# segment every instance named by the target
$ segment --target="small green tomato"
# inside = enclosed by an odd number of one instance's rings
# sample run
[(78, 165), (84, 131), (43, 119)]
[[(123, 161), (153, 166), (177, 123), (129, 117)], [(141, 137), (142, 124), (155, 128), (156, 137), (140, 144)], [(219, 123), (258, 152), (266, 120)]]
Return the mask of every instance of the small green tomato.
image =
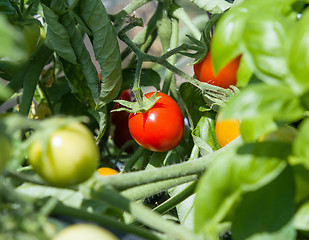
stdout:
[(89, 224), (85, 224), (81, 223), (79, 224), (75, 224), (68, 227), (59, 232), (53, 239), (54, 240), (83, 240), (87, 239), (92, 240), (120, 240), (117, 237), (107, 230), (98, 226)]
[[(99, 151), (92, 134), (88, 128), (79, 122), (72, 122), (53, 132), (48, 138), (47, 143), (37, 140), (32, 143), (29, 148), (28, 157), (29, 161), (35, 172), (39, 174), (44, 179), (51, 184), (57, 186), (66, 186), (78, 184), (88, 179), (97, 169), (99, 156)], [(43, 144), (47, 145), (43, 149)]]

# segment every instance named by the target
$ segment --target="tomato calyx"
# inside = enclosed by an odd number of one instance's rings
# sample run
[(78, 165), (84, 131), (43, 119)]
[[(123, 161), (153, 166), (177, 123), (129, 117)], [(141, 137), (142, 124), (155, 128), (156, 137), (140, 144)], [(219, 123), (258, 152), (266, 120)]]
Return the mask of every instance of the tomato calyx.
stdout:
[(146, 112), (154, 106), (157, 101), (160, 97), (157, 97), (158, 92), (155, 92), (150, 98), (146, 98), (143, 94), (142, 97), (142, 101), (141, 103), (137, 102), (132, 102), (124, 100), (115, 100), (113, 101), (125, 107), (122, 107), (112, 110), (112, 112), (121, 111), (125, 111), (131, 113), (144, 113)]

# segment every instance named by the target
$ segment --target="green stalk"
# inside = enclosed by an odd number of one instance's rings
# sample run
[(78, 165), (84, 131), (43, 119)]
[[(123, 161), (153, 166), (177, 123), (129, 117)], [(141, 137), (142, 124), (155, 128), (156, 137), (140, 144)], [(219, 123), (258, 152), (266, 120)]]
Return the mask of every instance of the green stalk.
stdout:
[(228, 145), (227, 146), (207, 155), (200, 158), (189, 161), (160, 168), (158, 168), (131, 173), (127, 173), (104, 177), (99, 179), (103, 185), (108, 185), (116, 189), (123, 190), (136, 186), (175, 178), (196, 174), (200, 174), (204, 172), (211, 162), (218, 158), (227, 151), (241, 144), (241, 138), (237, 138)]
[(53, 214), (58, 214), (62, 216), (64, 215), (67, 216), (84, 220), (91, 221), (98, 223), (104, 227), (104, 226), (119, 230), (128, 233), (132, 233), (143, 238), (151, 240), (160, 240), (161, 238), (154, 234), (150, 231), (142, 228), (136, 227), (132, 225), (128, 225), (113, 218), (112, 217), (100, 214), (100, 215), (93, 213), (91, 213), (82, 209), (77, 209), (63, 205), (64, 204), (58, 203), (60, 204), (57, 204), (53, 211)]
[(167, 235), (169, 239), (188, 240), (197, 240), (201, 239), (201, 238), (182, 226), (175, 223), (171, 221), (166, 220), (159, 214), (153, 211), (149, 208), (140, 203), (131, 201), (124, 197), (122, 195), (115, 191), (106, 187), (105, 185), (97, 182), (94, 182), (90, 189), (88, 187), (88, 193), (90, 197), (106, 202), (111, 205), (121, 209), (131, 214), (133, 218), (145, 225), (153, 229), (163, 233)]
[(197, 175), (188, 175), (190, 176), (186, 176), (174, 179), (166, 180), (158, 182), (135, 187), (127, 189), (127, 190), (121, 192), (122, 195), (131, 200), (138, 200), (146, 198), (154, 195), (164, 191), (168, 189), (185, 183), (197, 180), (199, 176)]
[(137, 9), (141, 7), (149, 2), (153, 1), (151, 0), (135, 0), (133, 1), (122, 10), (125, 11), (127, 14), (131, 14), (132, 13)]
[[(171, 19), (172, 29), (170, 41), (170, 49), (174, 49), (177, 48), (178, 44), (179, 36), (179, 22), (175, 19)], [(171, 83), (174, 77), (175, 77), (174, 73), (169, 70), (166, 70), (166, 72), (163, 86), (162, 91), (163, 92), (167, 94), (171, 87)], [(172, 65), (175, 65), (177, 56), (176, 53), (166, 60)], [(171, 89), (171, 91), (175, 93), (175, 89)]]

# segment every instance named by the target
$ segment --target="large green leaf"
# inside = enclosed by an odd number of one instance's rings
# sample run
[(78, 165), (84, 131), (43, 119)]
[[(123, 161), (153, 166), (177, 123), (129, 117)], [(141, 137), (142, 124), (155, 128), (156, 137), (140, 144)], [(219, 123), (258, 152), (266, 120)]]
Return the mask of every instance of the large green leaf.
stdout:
[(232, 228), (233, 238), (239, 240), (288, 240), (295, 239), (296, 234), (294, 229), (292, 220), (294, 213), (294, 194), (295, 192), (293, 174), (291, 168), (287, 167), (280, 175), (268, 184), (261, 188), (255, 191), (245, 193), (240, 203), (236, 209), (232, 219)]
[(294, 93), (290, 88), (283, 86), (276, 85), (256, 84), (252, 85), (242, 91), (238, 94), (233, 96), (230, 101), (226, 106), (223, 112), (222, 118), (247, 119), (261, 118), (270, 118), (274, 120), (287, 121), (294, 121), (298, 120), (302, 118), (305, 111), (302, 105), (300, 100)]
[(291, 87), (297, 90), (298, 92), (303, 93), (309, 90), (309, 83), (308, 79), (309, 73), (309, 52), (308, 48), (309, 40), (309, 11), (307, 10), (303, 15), (293, 32), (292, 38), (292, 42), (290, 50), (290, 54), (288, 58), (289, 67), (295, 79), (291, 83)]
[(70, 38), (68, 33), (65, 28), (59, 21), (59, 16), (49, 8), (46, 5), (42, 4), (45, 20), (47, 24), (47, 30), (46, 37), (45, 41), (44, 41), (47, 46), (54, 51), (60, 56), (66, 60), (74, 64), (76, 64), (76, 57), (70, 42)]
[(213, 162), (201, 178), (197, 188), (195, 211), (195, 228), (198, 232), (202, 231), (207, 239), (217, 239), (218, 235), (222, 229), (222, 225), (226, 219), (232, 217), (233, 210), (240, 200), (242, 195), (247, 192), (256, 190), (264, 186), (277, 177), (285, 169), (287, 165), (286, 161), (287, 157), (291, 152), (291, 147), (289, 143), (265, 142), (264, 143), (248, 144), (235, 148), (230, 151), (226, 152)]
[(287, 78), (288, 74), (287, 61), (288, 50), (290, 45), (289, 37), (291, 33), (290, 31), (293, 27), (292, 24), (280, 15), (266, 9), (262, 11), (254, 11), (250, 12), (250, 16), (247, 20), (243, 34), (244, 53), (256, 75), (262, 80), (271, 83), (282, 84), (283, 80)]
[(99, 63), (102, 71), (101, 74), (101, 89), (98, 101), (97, 100), (98, 109), (116, 98), (120, 90), (122, 82), (121, 60), (119, 47), (116, 33), (113, 27), (110, 19), (106, 11), (104, 6), (100, 0), (80, 0), (80, 13), (82, 18), (86, 24), (90, 29), (92, 33), (93, 43), (93, 47), (96, 59)]

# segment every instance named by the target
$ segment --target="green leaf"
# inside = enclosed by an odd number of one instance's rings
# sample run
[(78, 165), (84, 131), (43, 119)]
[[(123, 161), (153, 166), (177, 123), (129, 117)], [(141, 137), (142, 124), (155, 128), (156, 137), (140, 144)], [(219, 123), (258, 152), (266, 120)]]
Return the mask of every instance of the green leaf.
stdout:
[(280, 174), (280, 175), (271, 182), (263, 187), (255, 191), (245, 193), (240, 203), (236, 209), (232, 219), (232, 231), (234, 239), (243, 240), (275, 240), (279, 239), (282, 240), (290, 240), (295, 239), (296, 233), (293, 227), (292, 220), (294, 213), (294, 195), (295, 191), (293, 175), (291, 168), (287, 167)]
[(199, 121), (196, 127), (192, 132), (192, 134), (193, 140), (196, 146), (198, 146), (202, 155), (206, 155), (218, 149), (219, 149), (219, 147), (216, 138), (215, 129), (216, 117), (216, 113), (212, 111), (211, 112), (209, 111), (210, 112), (205, 112), (204, 114)]
[(299, 163), (303, 164), (305, 168), (309, 169), (309, 137), (308, 133), (309, 129), (309, 119), (304, 120), (299, 127), (299, 131), (298, 135), (295, 140), (293, 144), (293, 152), (297, 159), (297, 163)]
[(245, 8), (241, 7), (231, 8), (226, 14), (224, 14), (221, 18), (218, 23), (212, 41), (212, 46), (211, 46), (213, 66), (216, 73), (229, 62), (243, 52), (242, 39), (246, 21), (249, 16), (247, 13), (249, 11)]
[(4, 101), (8, 99), (11, 95), (10, 91), (7, 87), (6, 89), (5, 87), (0, 81), (0, 100), (3, 100)]
[(222, 118), (246, 119), (271, 118), (272, 120), (287, 121), (294, 121), (298, 120), (302, 118), (305, 111), (302, 105), (300, 100), (289, 87), (275, 85), (257, 84), (253, 84), (242, 91), (238, 94), (233, 96), (227, 104), (222, 114)]
[(121, 59), (117, 36), (110, 19), (106, 11), (104, 6), (100, 0), (81, 0), (80, 2), (81, 16), (82, 18), (90, 29), (93, 35), (93, 47), (96, 59), (99, 63), (102, 71), (101, 74), (101, 89), (97, 105), (99, 108), (105, 105), (110, 102), (116, 98), (120, 90), (122, 82)]
[(296, 204), (298, 204), (302, 202), (307, 199), (308, 199), (309, 195), (309, 170), (306, 168), (305, 168), (303, 164), (297, 164), (292, 166), (295, 178), (296, 191), (295, 200)]
[(309, 232), (309, 220), (308, 215), (309, 217), (309, 201), (304, 202), (301, 206), (297, 211), (295, 215), (294, 224), (295, 228), (298, 230)]
[(15, 14), (15, 10), (12, 6), (9, 0), (1, 0), (0, 3), (0, 14), (9, 15), (13, 15)]
[(268, 83), (282, 85), (283, 81), (288, 77), (287, 59), (290, 42), (289, 36), (291, 35), (291, 30), (293, 26), (292, 22), (288, 21), (280, 15), (266, 9), (262, 11), (252, 11), (249, 18), (247, 18), (242, 40), (244, 47), (244, 55), (256, 75), (262, 80)]
[(292, 36), (292, 43), (290, 49), (290, 53), (287, 59), (288, 59), (289, 68), (294, 78), (291, 83), (291, 87), (297, 90), (297, 92), (302, 93), (309, 91), (309, 84), (307, 76), (309, 75), (309, 52), (308, 48), (309, 40), (309, 10), (305, 11), (305, 12), (296, 26)]
[(70, 38), (68, 33), (64, 26), (59, 22), (59, 18), (57, 14), (56, 14), (49, 8), (46, 5), (42, 4), (45, 19), (48, 27), (47, 28), (46, 38), (44, 42), (48, 47), (54, 51), (60, 56), (71, 63), (75, 64), (77, 63), (76, 56), (70, 42)]
[(262, 143), (250, 144), (243, 145), (237, 148), (233, 148), (223, 152), (210, 166), (201, 178), (197, 187), (195, 211), (195, 228), (198, 232), (202, 231), (207, 239), (217, 239), (219, 234), (222, 229), (222, 224), (231, 217), (233, 216), (233, 210), (240, 200), (242, 195), (247, 192), (256, 190), (266, 185), (278, 176), (287, 165), (286, 160), (291, 151), (291, 147), (289, 143), (267, 142)]
[(266, 116), (262, 116), (264, 117), (258, 117), (250, 119), (245, 119), (241, 121), (240, 129), (242, 137), (243, 138), (245, 142), (251, 142), (255, 141), (260, 137), (265, 134), (275, 130), (277, 129), (277, 124), (270, 118)]
[[(141, 74), (141, 80), (142, 86), (151, 86), (157, 88), (155, 89), (160, 89), (160, 84), (161, 78), (158, 72), (152, 69), (148, 68), (143, 68)], [(127, 68), (122, 70), (123, 82), (122, 89), (123, 91), (132, 88), (136, 70), (132, 68)]]
[(192, 2), (197, 6), (202, 9), (213, 14), (220, 13), (224, 12), (226, 10), (232, 6), (232, 4), (227, 1), (223, 0), (189, 0)]
[(66, 78), (73, 93), (79, 100), (82, 103), (86, 106), (93, 108), (95, 107), (95, 104), (92, 97), (91, 92), (88, 86), (87, 81), (84, 76), (80, 65), (76, 65), (69, 62), (63, 59), (61, 59), (61, 61), (65, 75)]
[(1, 14), (0, 15), (0, 59), (5, 58), (7, 59), (5, 60), (12, 60), (17, 61), (24, 60), (27, 58), (26, 47), (24, 43), (25, 41), (24, 37), (21, 32), (7, 21), (5, 17)]
[(185, 107), (190, 124), (191, 129), (193, 130), (197, 125), (200, 119), (203, 115), (203, 112), (199, 111), (200, 107), (205, 105), (205, 102), (203, 97), (199, 89), (193, 85), (187, 82), (181, 84), (179, 90), (180, 95), (185, 105)]

